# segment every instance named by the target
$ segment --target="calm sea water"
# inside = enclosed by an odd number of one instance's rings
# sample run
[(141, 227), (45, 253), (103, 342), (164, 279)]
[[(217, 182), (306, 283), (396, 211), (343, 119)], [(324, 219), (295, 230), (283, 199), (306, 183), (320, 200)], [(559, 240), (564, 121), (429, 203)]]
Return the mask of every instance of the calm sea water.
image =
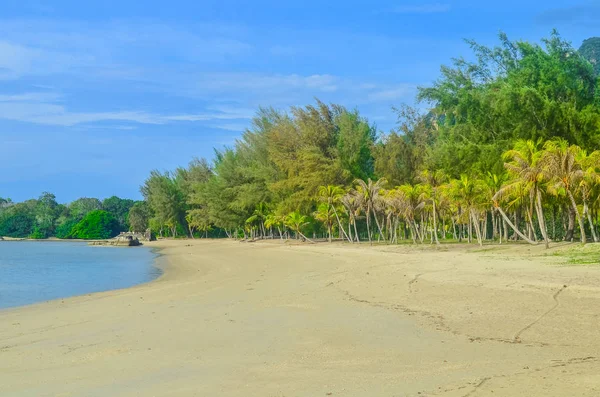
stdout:
[(156, 255), (147, 247), (126, 248), (89, 246), (82, 242), (41, 242), (19, 241), (0, 241), (0, 309), (60, 298), (127, 287), (153, 280), (162, 273), (153, 265)]

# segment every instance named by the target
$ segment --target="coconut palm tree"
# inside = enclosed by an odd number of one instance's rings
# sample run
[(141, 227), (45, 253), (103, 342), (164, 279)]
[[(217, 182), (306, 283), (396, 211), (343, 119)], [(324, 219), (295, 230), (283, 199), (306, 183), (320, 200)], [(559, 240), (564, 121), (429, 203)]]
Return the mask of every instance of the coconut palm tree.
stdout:
[(539, 227), (547, 249), (549, 246), (549, 242), (547, 230), (544, 217), (541, 195), (541, 186), (547, 180), (541, 159), (544, 153), (541, 149), (542, 142), (541, 139), (536, 141), (530, 140), (518, 140), (512, 149), (504, 153), (503, 157), (506, 161), (504, 165), (507, 170), (509, 177), (509, 181), (500, 188), (493, 197), (499, 199), (507, 195), (521, 192), (527, 195), (529, 199), (529, 204), (527, 211), (529, 226), (531, 231), (530, 240), (535, 230), (533, 223), (533, 209), (535, 208), (537, 216)]
[(403, 201), (404, 217), (408, 224), (413, 236), (413, 241), (416, 242), (416, 238), (423, 242), (423, 238), (416, 223), (416, 216), (421, 202), (422, 186), (417, 184), (417, 185), (404, 184), (398, 187), (397, 190), (401, 195), (400, 197)]
[(367, 182), (360, 179), (356, 179), (355, 182), (357, 185), (356, 192), (361, 195), (367, 220), (367, 227), (369, 235), (369, 241), (372, 243), (370, 232), (370, 215), (372, 214), (375, 219), (381, 238), (384, 238), (384, 236), (375, 210), (379, 203), (378, 202), (380, 198), (379, 194), (387, 182), (386, 178), (382, 178), (374, 182), (369, 178)]
[(282, 226), (283, 228), (284, 224), (285, 217), (283, 217), (272, 213), (268, 215), (267, 215), (265, 219), (264, 224), (266, 228), (271, 229), (274, 227), (276, 227), (279, 233), (281, 239), (283, 240)]
[[(488, 172), (483, 180), (485, 184), (486, 190), (486, 198), (491, 203), (493, 202), (493, 198), (497, 192), (501, 189), (507, 178), (507, 176), (505, 173), (501, 174), (497, 174)], [(496, 215), (494, 206), (492, 204), (491, 209), (492, 214), (493, 232), (493, 237), (494, 239), (498, 234), (499, 238), (499, 242), (502, 243), (502, 237), (500, 217), (497, 217)]]
[(411, 231), (411, 236), (415, 244), (416, 242), (415, 235), (413, 231), (412, 218), (407, 218), (407, 201), (406, 196), (400, 189), (393, 189), (384, 192), (383, 199), (386, 205), (386, 210), (390, 223), (390, 228), (392, 232), (390, 236), (391, 243), (397, 242), (398, 238), (398, 227), (399, 219), (403, 219)]
[(600, 151), (595, 151), (588, 155), (586, 151), (581, 149), (576, 152), (576, 160), (580, 165), (583, 171), (583, 175), (577, 187), (577, 190), (581, 195), (583, 203), (583, 216), (586, 217), (589, 223), (594, 242), (599, 242), (595, 227), (589, 209), (589, 203), (593, 192), (600, 182), (600, 174), (599, 170), (600, 166)]
[(350, 224), (353, 225), (355, 236), (356, 242), (360, 242), (359, 234), (358, 234), (356, 222), (357, 217), (360, 215), (361, 209), (363, 205), (362, 202), (362, 196), (358, 194), (355, 191), (351, 190), (343, 195), (340, 199), (341, 204), (344, 206), (348, 214), (349, 220), (349, 236), (351, 235), (350, 228)]
[(335, 220), (335, 215), (333, 210), (332, 212), (332, 207), (327, 203), (321, 203), (313, 214), (315, 219), (320, 221), (326, 226), (328, 234), (328, 240), (331, 244), (332, 240), (332, 233), (333, 223)]
[(428, 198), (432, 205), (433, 228), (433, 232), (435, 239), (436, 244), (440, 244), (438, 237), (437, 228), (437, 217), (436, 202), (438, 199), (438, 191), (440, 187), (446, 182), (447, 178), (446, 174), (441, 170), (437, 170), (433, 172), (426, 170), (419, 173), (418, 179), (423, 183), (429, 186), (430, 190), (430, 194), (429, 198)]
[(339, 216), (336, 208), (344, 194), (344, 190), (341, 186), (328, 185), (326, 186), (320, 186), (318, 192), (318, 198), (319, 202), (328, 204), (329, 210), (333, 210), (336, 219), (340, 230), (348, 240), (349, 242), (353, 242), (346, 233), (343, 227)]
[(564, 190), (569, 200), (578, 221), (581, 235), (581, 241), (584, 245), (587, 240), (583, 223), (583, 219), (577, 207), (574, 195), (574, 192), (585, 175), (580, 165), (576, 160), (580, 148), (574, 145), (570, 146), (566, 140), (562, 139), (556, 139), (545, 143), (544, 147), (545, 151), (541, 159), (542, 164), (546, 177), (549, 181), (549, 190), (557, 195), (560, 190)]
[(262, 237), (266, 236), (266, 232), (264, 223), (266, 219), (270, 212), (268, 205), (264, 202), (260, 202), (256, 207), (251, 216), (246, 220), (246, 224), (251, 226), (258, 225), (261, 232)]
[(452, 188), (453, 196), (460, 202), (461, 206), (468, 215), (472, 224), (475, 229), (477, 239), (480, 246), (483, 246), (482, 235), (479, 221), (480, 215), (480, 209), (486, 205), (485, 200), (485, 188), (482, 182), (478, 179), (469, 177), (466, 175), (461, 175), (460, 179), (453, 181)]
[(296, 240), (300, 236), (311, 243), (313, 241), (309, 239), (302, 233), (301, 229), (305, 226), (309, 224), (306, 216), (301, 214), (297, 210), (285, 216), (285, 223), (288, 227), (294, 231), (296, 235)]

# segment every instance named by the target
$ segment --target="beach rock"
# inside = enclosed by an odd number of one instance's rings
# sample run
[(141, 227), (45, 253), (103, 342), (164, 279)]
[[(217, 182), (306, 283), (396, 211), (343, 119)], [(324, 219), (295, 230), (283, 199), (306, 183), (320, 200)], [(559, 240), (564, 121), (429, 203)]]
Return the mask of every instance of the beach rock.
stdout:
[(99, 241), (93, 241), (88, 243), (89, 245), (112, 246), (130, 247), (134, 246), (138, 246), (142, 245), (138, 238), (134, 236), (129, 233), (122, 233), (116, 237), (109, 240)]

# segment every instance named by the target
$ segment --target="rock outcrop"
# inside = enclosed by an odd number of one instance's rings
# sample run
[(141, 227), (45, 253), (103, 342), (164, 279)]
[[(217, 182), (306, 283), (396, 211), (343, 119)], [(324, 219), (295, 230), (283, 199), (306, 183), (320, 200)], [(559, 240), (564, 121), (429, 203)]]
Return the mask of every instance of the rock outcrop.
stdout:
[(111, 239), (102, 241), (93, 241), (88, 244), (91, 245), (114, 246), (128, 247), (137, 246), (141, 246), (140, 237), (145, 240), (145, 236), (143, 234), (127, 232), (122, 232), (121, 234)]

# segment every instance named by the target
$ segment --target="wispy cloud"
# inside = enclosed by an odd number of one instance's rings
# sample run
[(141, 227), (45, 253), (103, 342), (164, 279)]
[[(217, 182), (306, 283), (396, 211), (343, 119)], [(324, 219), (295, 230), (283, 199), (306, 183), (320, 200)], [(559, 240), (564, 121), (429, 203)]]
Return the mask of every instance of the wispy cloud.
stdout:
[(0, 94), (0, 102), (20, 102), (24, 101), (29, 102), (31, 101), (36, 102), (49, 102), (58, 100), (63, 96), (57, 93), (49, 92), (27, 92), (29, 93), (11, 94)]
[[(280, 109), (311, 102), (316, 98), (351, 106), (411, 100), (414, 92), (401, 84), (385, 83), (385, 77), (378, 76), (371, 82), (368, 77), (344, 76), (335, 73), (339, 63), (352, 62), (356, 54), (348, 53), (346, 58), (333, 57), (328, 44), (314, 45), (316, 37), (326, 37), (333, 42), (348, 39), (347, 34), (320, 31), (301, 35), (294, 31), (264, 46), (267, 53), (265, 59), (254, 57), (259, 48), (255, 37), (241, 28), (213, 25), (178, 26), (148, 21), (112, 21), (104, 25), (52, 20), (0, 20), (0, 80), (13, 80), (9, 83), (21, 89), (22, 93), (0, 92), (0, 119), (56, 126), (90, 128), (96, 122), (100, 128), (116, 129), (116, 125), (195, 123), (201, 126), (236, 131), (253, 116), (258, 106), (273, 106)], [(384, 49), (388, 51), (400, 51), (416, 44), (413, 40), (357, 34), (350, 37), (357, 48)], [(318, 67), (293, 65), (270, 72), (260, 64), (268, 60), (268, 56), (298, 56), (319, 60)], [(437, 4), (397, 7), (394, 12), (415, 13), (440, 12), (448, 6)], [(294, 48), (286, 46), (291, 36), (307, 37), (305, 42), (294, 41)], [(324, 57), (330, 66), (322, 66)]]
[(542, 24), (555, 26), (560, 24), (593, 26), (596, 27), (598, 22), (600, 22), (600, 4), (580, 4), (568, 7), (552, 9), (543, 12), (538, 15), (536, 19), (537, 22)]
[(447, 12), (451, 10), (451, 5), (444, 3), (428, 3), (430, 4), (425, 4), (403, 5), (397, 6), (391, 9), (391, 12), (402, 14), (424, 14), (443, 13)]
[(406, 98), (415, 94), (416, 89), (416, 85), (408, 84), (405, 84), (394, 87), (390, 87), (373, 91), (368, 94), (367, 97), (370, 102), (395, 102)]
[[(166, 124), (174, 122), (190, 122), (245, 119), (251, 118), (247, 112), (227, 112), (215, 111), (203, 113), (166, 115), (152, 113), (141, 111), (80, 112), (69, 111), (65, 106), (51, 103), (18, 101), (0, 101), (0, 119), (4, 119), (30, 123), (70, 127), (81, 124), (94, 123), (108, 121), (117, 121), (144, 124)], [(113, 127), (119, 129), (131, 129), (130, 127), (121, 125)]]

